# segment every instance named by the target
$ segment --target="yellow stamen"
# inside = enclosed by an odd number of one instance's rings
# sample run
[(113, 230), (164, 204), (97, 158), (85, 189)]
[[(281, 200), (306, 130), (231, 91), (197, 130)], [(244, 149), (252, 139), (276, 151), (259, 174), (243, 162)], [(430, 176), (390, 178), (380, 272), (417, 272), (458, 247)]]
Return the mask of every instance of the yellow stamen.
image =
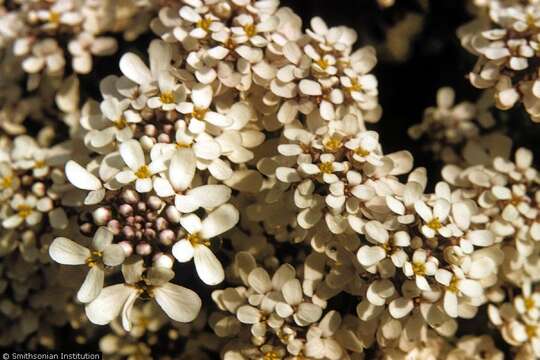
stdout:
[(354, 150), (354, 152), (355, 154), (361, 156), (361, 157), (365, 157), (369, 155), (370, 153), (369, 151), (361, 147), (359, 147)]
[(42, 168), (46, 167), (46, 162), (43, 160), (37, 160), (35, 163), (35, 168)]
[(264, 353), (264, 360), (280, 360), (281, 358), (281, 356), (277, 353), (279, 352), (273, 351), (268, 351)]
[(202, 19), (197, 22), (197, 26), (205, 31), (209, 31), (209, 29), (212, 23), (212, 20), (208, 18), (203, 18), (205, 19)]
[(535, 337), (537, 334), (537, 326), (533, 325), (526, 325), (526, 332), (529, 338)]
[(359, 92), (362, 90), (362, 87), (355, 78), (351, 82), (351, 86), (347, 88), (349, 91), (350, 92), (354, 92), (352, 91)]
[(95, 266), (103, 256), (102, 252), (98, 251), (93, 251), (89, 257), (85, 260), (86, 265), (91, 268)]
[(426, 271), (425, 264), (423, 263), (413, 263), (412, 268), (413, 266), (413, 271), (416, 275), (423, 276), (425, 275)]
[(195, 118), (199, 120), (203, 120), (208, 110), (203, 108), (194, 108), (193, 113), (192, 111), (192, 116)]
[(136, 176), (141, 179), (151, 177), (151, 173), (147, 166), (145, 165), (144, 165), (140, 167), (135, 173)]
[(523, 200), (521, 196), (513, 195), (511, 200), (510, 201), (511, 204), (515, 206), (516, 206)]
[(11, 176), (6, 176), (0, 179), (0, 188), (6, 189), (11, 187), (13, 184), (13, 177)]
[(191, 246), (202, 245), (209, 246), (210, 244), (209, 240), (203, 238), (197, 233), (193, 233), (195, 234), (190, 234), (187, 236), (187, 240), (193, 245)]
[(165, 104), (169, 104), (174, 103), (174, 96), (172, 92), (168, 91), (166, 92), (162, 92), (160, 95), (160, 101)]
[(533, 298), (529, 297), (525, 297), (524, 300), (525, 308), (528, 310), (532, 310), (535, 306), (535, 302)]
[(122, 117), (115, 121), (114, 120), (114, 124), (116, 128), (120, 130), (125, 128), (127, 126), (127, 122), (125, 118), (123, 117)]
[(176, 142), (176, 148), (191, 148), (191, 144), (180, 141)]
[(22, 219), (26, 219), (32, 212), (32, 207), (29, 207), (31, 206), (24, 204), (22, 204), (17, 207), (18, 216), (22, 218)]
[(434, 230), (438, 230), (443, 227), (442, 226), (442, 225), (439, 219), (440, 218), (435, 217), (429, 222), (427, 224), (428, 227)]
[(340, 139), (336, 137), (332, 137), (328, 139), (323, 143), (325, 150), (332, 152), (335, 152), (339, 150), (342, 146), (343, 145), (341, 139)]
[(252, 37), (256, 35), (256, 29), (255, 25), (251, 24), (248, 24), (243, 27), (243, 28), (245, 32), (248, 37)]
[(319, 165), (320, 172), (327, 174), (331, 174), (333, 171), (334, 170), (332, 162), (324, 162)]
[(326, 70), (329, 66), (329, 62), (322, 58), (318, 60), (317, 59), (316, 63), (321, 69)]
[(458, 290), (458, 285), (459, 279), (455, 276), (453, 276), (447, 288), (450, 292), (457, 293), (459, 289)]
[(60, 13), (54, 11), (50, 11), (49, 16), (49, 22), (53, 24), (57, 25), (60, 23), (60, 19), (61, 17)]

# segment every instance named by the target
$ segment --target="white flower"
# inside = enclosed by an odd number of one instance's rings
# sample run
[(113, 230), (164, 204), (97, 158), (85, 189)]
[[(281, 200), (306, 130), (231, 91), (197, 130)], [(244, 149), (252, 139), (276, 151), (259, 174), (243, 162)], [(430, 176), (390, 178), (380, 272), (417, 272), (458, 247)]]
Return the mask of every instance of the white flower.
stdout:
[(125, 99), (121, 101), (113, 97), (109, 97), (100, 103), (100, 108), (103, 114), (108, 121), (106, 127), (100, 130), (93, 130), (88, 135), (91, 145), (97, 148), (100, 148), (109, 145), (115, 138), (119, 143), (130, 139), (133, 137), (133, 130), (130, 124), (135, 124), (141, 122), (141, 116), (136, 112), (132, 110), (127, 110), (130, 104), (129, 100)]
[(99, 227), (94, 236), (92, 241), (91, 250), (65, 237), (61, 237), (55, 238), (49, 249), (49, 253), (52, 259), (57, 262), (66, 265), (81, 265), (86, 264), (89, 270), (83, 283), (77, 294), (77, 299), (83, 303), (87, 303), (95, 299), (102, 290), (104, 281), (104, 266), (115, 266), (119, 265), (124, 261), (125, 255), (121, 245), (117, 244), (112, 244), (113, 238), (113, 234), (105, 227)]
[(417, 285), (419, 289), (430, 292), (431, 288), (425, 276), (431, 276), (435, 275), (438, 267), (438, 261), (434, 256), (429, 256), (426, 250), (422, 249), (418, 249), (413, 253), (412, 262), (410, 261), (405, 262), (403, 266), (403, 272), (406, 276), (410, 277), (414, 277)]
[(202, 221), (196, 214), (190, 214), (182, 217), (180, 221), (181, 225), (188, 233), (186, 237), (182, 239), (173, 246), (172, 253), (179, 262), (185, 262), (190, 261), (193, 257), (197, 272), (202, 281), (208, 285), (215, 285), (220, 283), (224, 278), (224, 271), (222, 265), (209, 248), (210, 243), (210, 239), (227, 231), (233, 227), (239, 220), (239, 215), (238, 210), (229, 204), (225, 204), (214, 210)]
[(161, 73), (169, 70), (172, 54), (170, 46), (161, 40), (153, 40), (150, 44), (148, 51), (149, 55), (150, 70), (138, 56), (132, 53), (127, 53), (122, 56), (119, 63), (120, 69), (127, 79), (122, 78), (117, 82), (122, 85), (119, 87), (118, 92), (132, 100), (132, 106), (136, 109), (142, 109), (146, 105), (147, 99), (147, 95), (156, 93), (156, 83)]
[(482, 296), (483, 292), (482, 286), (478, 281), (469, 279), (466, 278), (462, 270), (455, 266), (453, 266), (451, 271), (444, 269), (438, 269), (435, 275), (436, 280), (441, 284), (445, 286), (445, 291), (443, 305), (445, 310), (448, 315), (454, 318), (458, 316), (458, 299), (461, 297), (466, 296), (474, 299)]
[(180, 113), (188, 115), (191, 117), (188, 128), (192, 133), (197, 134), (202, 132), (205, 130), (207, 122), (219, 128), (225, 128), (231, 125), (233, 121), (225, 116), (217, 112), (209, 110), (213, 99), (213, 90), (211, 86), (207, 85), (198, 84), (193, 87), (191, 94), (191, 98), (192, 102), (181, 102), (176, 108)]
[(289, 280), (283, 284), (281, 291), (284, 301), (285, 302), (277, 302), (275, 310), (278, 315), (283, 318), (288, 318), (289, 316), (293, 316), (295, 323), (300, 326), (306, 326), (319, 320), (322, 314), (322, 308), (319, 306), (310, 302), (304, 301), (304, 293), (300, 281), (295, 278)]
[(404, 231), (395, 232), (391, 238), (388, 232), (382, 224), (376, 221), (370, 221), (365, 224), (364, 229), (367, 239), (377, 245), (375, 246), (363, 245), (358, 251), (357, 256), (359, 263), (368, 268), (377, 265), (387, 257), (389, 257), (394, 266), (400, 268), (409, 259), (403, 248), (410, 246), (410, 235)]
[(422, 201), (417, 201), (414, 205), (416, 213), (421, 217), (425, 224), (421, 226), (421, 230), (424, 236), (428, 238), (432, 238), (439, 234), (444, 237), (449, 237), (453, 234), (450, 226), (444, 224), (450, 212), (450, 203), (444, 199), (437, 199), (433, 208), (433, 210)]
[(13, 196), (10, 202), (11, 209), (16, 213), (6, 218), (2, 223), (3, 227), (8, 229), (15, 228), (24, 223), (29, 226), (32, 226), (37, 224), (41, 221), (42, 217), (42, 213), (36, 209), (37, 204), (39, 200), (33, 195), (29, 195), (25, 197), (18, 193)]
[(142, 148), (140, 144), (137, 140), (129, 140), (120, 144), (119, 149), (122, 159), (129, 168), (118, 173), (115, 178), (119, 182), (123, 184), (128, 184), (135, 181), (135, 187), (138, 192), (142, 193), (151, 191), (153, 186), (152, 179), (153, 175), (166, 169), (164, 163), (160, 161), (153, 161), (147, 165), (145, 161), (145, 156)]
[(192, 188), (192, 183), (196, 170), (196, 161), (194, 153), (189, 148), (178, 148), (170, 161), (167, 177), (154, 177), (154, 189), (159, 196), (164, 197), (175, 196), (175, 205), (178, 210), (183, 213), (189, 213), (194, 211), (201, 207), (207, 209), (215, 208), (223, 204), (229, 200), (231, 195), (231, 189), (224, 185), (203, 185)]
[(154, 299), (158, 304), (171, 319), (181, 322), (192, 322), (198, 314), (202, 304), (198, 295), (191, 290), (169, 282), (174, 276), (174, 272), (168, 268), (155, 267), (148, 269), (145, 276), (142, 275), (145, 270), (142, 259), (128, 263), (124, 263), (122, 267), (125, 283), (105, 287), (97, 297), (85, 307), (86, 315), (91, 322), (100, 325), (108, 324), (122, 312), (122, 325), (126, 331), (130, 331), (132, 326), (131, 315), (133, 306), (138, 297), (143, 295)]
[(0, 202), (12, 196), (15, 191), (19, 187), (20, 183), (19, 179), (14, 172), (12, 167), (9, 162), (0, 162)]
[(208, 12), (208, 8), (203, 6), (195, 8), (188, 6), (183, 6), (179, 11), (180, 17), (187, 22), (195, 26), (187, 32), (179, 29), (175, 32), (175, 36), (180, 41), (184, 40), (186, 35), (196, 39), (202, 39), (206, 37), (211, 33), (219, 31), (224, 27), (217, 17)]
[(159, 96), (156, 96), (149, 98), (147, 103), (149, 107), (153, 109), (160, 108), (165, 111), (170, 111), (176, 108), (177, 104), (185, 100), (186, 96), (185, 87), (181, 84), (177, 83), (175, 78), (167, 70), (161, 72), (158, 76), (158, 80)]

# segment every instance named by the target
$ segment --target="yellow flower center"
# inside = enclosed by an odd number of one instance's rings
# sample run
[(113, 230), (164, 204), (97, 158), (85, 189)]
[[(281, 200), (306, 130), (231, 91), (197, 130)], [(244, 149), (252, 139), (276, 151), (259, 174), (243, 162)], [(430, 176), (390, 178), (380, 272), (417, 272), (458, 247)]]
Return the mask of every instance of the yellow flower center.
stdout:
[(519, 205), (521, 202), (523, 200), (521, 196), (513, 195), (511, 200), (510, 201), (511, 204), (515, 206)]
[(11, 176), (6, 176), (0, 179), (0, 188), (6, 189), (11, 187), (13, 184), (13, 177)]
[(459, 279), (455, 276), (453, 276), (447, 288), (450, 292), (457, 293), (458, 291), (458, 285)]
[(529, 338), (535, 337), (537, 334), (537, 326), (528, 324), (527, 326), (526, 324), (526, 332)]
[(426, 271), (425, 264), (423, 263), (413, 263), (412, 268), (413, 266), (413, 272), (417, 275), (421, 276), (425, 275)]
[(199, 120), (203, 120), (207, 112), (207, 109), (203, 108), (194, 108), (193, 113), (192, 111), (192, 116), (195, 118)]
[(32, 207), (28, 205), (24, 204), (22, 204), (17, 207), (18, 216), (22, 218), (22, 219), (26, 219), (32, 212)]
[(144, 165), (140, 167), (135, 173), (136, 176), (141, 179), (151, 177), (151, 173), (148, 167), (149, 166)]
[(342, 146), (342, 140), (336, 137), (332, 137), (328, 139), (324, 142), (325, 151), (326, 150), (331, 152), (335, 152), (338, 151)]
[(427, 226), (432, 229), (435, 230), (439, 230), (442, 226), (442, 225), (438, 217), (434, 217), (432, 220), (427, 223)]
[(50, 11), (49, 16), (49, 22), (53, 24), (57, 25), (60, 23), (60, 19), (61, 17), (60, 13), (54, 11)]
[(535, 302), (533, 298), (531, 297), (525, 297), (524, 300), (525, 308), (528, 310), (532, 310), (535, 306)]
[(351, 82), (351, 86), (347, 89), (351, 92), (353, 91), (357, 92), (360, 92), (362, 89), (362, 87), (355, 78)]
[(183, 141), (180, 141), (176, 142), (176, 148), (191, 148), (191, 144), (189, 143), (181, 142)]
[(536, 27), (535, 22), (536, 24), (536, 20), (533, 14), (529, 13), (527, 13), (526, 18), (526, 22), (528, 27), (532, 27), (532, 28)]
[(44, 168), (46, 166), (46, 162), (43, 160), (38, 160), (36, 161), (35, 162), (35, 168)]
[(321, 69), (326, 70), (329, 66), (329, 62), (322, 58), (318, 60), (317, 59), (316, 63)]
[(255, 25), (251, 24), (248, 24), (243, 27), (243, 28), (245, 32), (248, 37), (252, 37), (256, 35), (256, 29)]
[(319, 165), (320, 172), (327, 174), (331, 174), (333, 171), (334, 170), (332, 162), (324, 162)]
[(208, 18), (203, 18), (197, 22), (197, 26), (205, 31), (209, 31), (209, 29), (212, 23), (212, 20)]
[(85, 260), (86, 265), (91, 268), (92, 267), (94, 267), (99, 261), (102, 257), (102, 252), (98, 251), (93, 251), (89, 257)]
[(354, 150), (354, 153), (359, 156), (364, 157), (368, 156), (370, 153), (369, 151), (361, 147), (359, 147)]
[(195, 234), (190, 234), (187, 236), (187, 240), (193, 245), (191, 246), (202, 245), (209, 246), (210, 244), (209, 240), (203, 238), (197, 233), (193, 233)]
[(281, 357), (277, 351), (275, 351), (271, 350), (273, 351), (268, 351), (264, 353), (264, 360), (280, 360), (281, 358)]
[(172, 92), (170, 91), (166, 91), (168, 92), (162, 92), (160, 95), (160, 101), (165, 104), (169, 104), (174, 103), (174, 96)]
[(125, 128), (127, 126), (127, 122), (125, 118), (124, 117), (120, 117), (118, 120), (114, 121), (114, 124), (116, 128), (120, 130)]

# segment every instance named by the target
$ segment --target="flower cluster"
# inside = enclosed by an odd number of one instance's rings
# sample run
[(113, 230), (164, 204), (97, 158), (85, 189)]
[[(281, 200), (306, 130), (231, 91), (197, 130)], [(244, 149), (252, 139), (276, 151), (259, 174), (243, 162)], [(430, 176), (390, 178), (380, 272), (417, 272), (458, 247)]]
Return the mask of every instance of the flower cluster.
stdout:
[[(155, 1), (31, 0), (0, 4), (0, 322), (2, 347), (54, 348), (58, 340), (55, 327), (69, 327), (80, 344), (95, 342), (110, 359), (154, 359), (157, 353), (170, 352), (178, 359), (210, 359), (214, 353), (225, 359), (484, 359), (501, 360), (504, 355), (490, 336), (498, 332), (521, 359), (540, 357), (540, 304), (538, 255), (540, 251), (540, 181), (531, 150), (522, 147), (512, 152), (512, 141), (498, 131), (487, 132), (495, 123), (490, 99), (455, 104), (453, 89), (443, 87), (437, 94), (437, 106), (426, 109), (423, 121), (408, 131), (414, 139), (426, 138), (426, 148), (445, 164), (440, 175), (414, 165), (409, 151), (383, 152), (384, 134), (370, 128), (381, 116), (377, 78), (371, 73), (378, 60), (373, 46), (356, 47), (357, 33), (346, 26), (330, 26), (315, 16), (303, 31), (301, 18), (276, 0), (205, 0)], [(530, 70), (536, 49), (535, 3), (493, 0), (486, 6), (492, 21), (505, 28), (479, 32), (463, 30), (463, 42), (482, 57), (470, 78), (477, 87), (496, 89), (497, 107), (508, 108), (521, 99), (534, 120), (536, 77)], [(494, 327), (481, 336), (461, 332), (463, 322), (478, 317), (486, 308)], [(109, 56), (126, 47), (118, 57), (119, 73), (103, 74), (96, 56)], [(98, 332), (91, 324), (106, 325), (109, 331)], [(125, 45), (144, 33), (144, 40)], [(411, 38), (414, 32), (393, 35)]]
[(540, 44), (540, 34), (538, 25), (540, 24), (540, 9), (538, 1), (512, 1), (492, 0), (484, 4), (485, 10), (480, 12), (477, 18), (459, 29), (458, 34), (464, 47), (478, 57), (475, 67), (469, 75), (469, 79), (472, 85), (481, 89), (492, 89), (494, 98), (499, 109), (506, 110), (511, 108), (518, 103), (522, 103), (531, 119), (536, 122), (540, 121), (540, 87), (539, 70), (537, 64), (537, 55)]

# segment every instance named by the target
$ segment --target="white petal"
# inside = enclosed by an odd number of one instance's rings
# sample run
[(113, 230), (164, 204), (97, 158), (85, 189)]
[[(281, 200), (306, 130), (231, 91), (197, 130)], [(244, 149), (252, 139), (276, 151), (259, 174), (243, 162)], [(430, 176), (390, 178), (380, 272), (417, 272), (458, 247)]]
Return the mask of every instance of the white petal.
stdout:
[(319, 320), (322, 314), (322, 308), (317, 305), (310, 303), (301, 303), (298, 308), (297, 312), (294, 317), (296, 323), (301, 326), (305, 326), (309, 324), (313, 323)]
[(183, 216), (180, 220), (181, 225), (191, 234), (194, 234), (199, 232), (202, 228), (202, 224), (199, 217), (195, 214), (188, 214), (190, 215)]
[(173, 255), (177, 260), (178, 261), (182, 263), (190, 261), (193, 258), (194, 254), (194, 249), (192, 245), (188, 240), (184, 239), (182, 239), (173, 245), (172, 252)]
[(103, 252), (103, 261), (105, 265), (110, 266), (117, 266), (123, 263), (125, 256), (124, 250), (120, 244), (113, 244), (106, 247)]
[(64, 237), (57, 237), (49, 247), (49, 254), (53, 260), (59, 263), (66, 265), (79, 265), (84, 264), (86, 260), (90, 255), (90, 250), (82, 246), (71, 240)]
[(190, 186), (194, 176), (196, 167), (196, 159), (194, 153), (189, 149), (179, 149), (174, 153), (169, 169), (169, 178), (171, 183), (173, 187), (176, 191), (182, 191), (186, 189)]
[(281, 290), (284, 298), (287, 303), (291, 305), (296, 305), (300, 304), (303, 298), (303, 291), (299, 280), (295, 278), (288, 281), (284, 284)]
[(148, 68), (140, 58), (136, 55), (132, 53), (126, 53), (121, 57), (119, 66), (123, 74), (128, 78), (139, 85), (148, 84), (152, 81), (152, 76)]
[(225, 204), (213, 211), (203, 220), (201, 234), (205, 239), (210, 239), (227, 231), (237, 224), (239, 217), (239, 212), (233, 205), (229, 204)]
[(420, 217), (426, 222), (428, 222), (432, 220), (433, 216), (431, 209), (422, 201), (418, 201), (414, 203), (414, 206), (415, 210)]
[(381, 247), (377, 246), (362, 246), (359, 250), (357, 254), (358, 261), (365, 267), (370, 267), (377, 264), (386, 257), (386, 253)]
[(192, 91), (191, 98), (196, 107), (204, 109), (208, 109), (212, 101), (213, 95), (213, 91), (211, 86), (198, 84), (193, 87)]
[(150, 69), (154, 79), (157, 79), (160, 73), (169, 69), (172, 56), (172, 52), (169, 45), (163, 41), (159, 40), (153, 40), (150, 44), (148, 51), (149, 55)]
[(224, 280), (224, 271), (222, 266), (220, 262), (210, 249), (206, 246), (202, 245), (198, 245), (194, 247), (194, 260), (197, 273), (203, 282), (208, 285), (216, 285), (220, 283)]
[(467, 296), (471, 297), (472, 298), (476, 298), (481, 296), (483, 292), (483, 289), (480, 283), (477, 281), (472, 280), (468, 279), (461, 279), (458, 283), (458, 287), (461, 292)]
[(156, 301), (167, 315), (173, 320), (181, 322), (190, 322), (194, 320), (199, 313), (202, 304), (201, 300), (197, 294), (191, 290), (181, 286), (170, 283), (167, 283), (154, 290), (155, 299)]
[(144, 153), (140, 144), (137, 140), (129, 140), (122, 143), (119, 147), (120, 154), (123, 160), (129, 168), (133, 170), (133, 171), (137, 171), (141, 166), (145, 165)]
[(87, 190), (99, 190), (102, 186), (100, 180), (95, 176), (88, 171), (83, 167), (74, 161), (71, 160), (66, 163), (65, 169), (65, 173), (68, 180), (75, 186), (80, 189)]
[(96, 298), (102, 290), (104, 281), (104, 271), (98, 266), (93, 266), (89, 270), (83, 283), (77, 294), (77, 298), (80, 302), (85, 303), (90, 302)]
[(441, 221), (444, 221), (447, 217), (449, 213), (450, 209), (450, 204), (447, 200), (443, 199), (438, 199), (434, 205), (433, 214), (436, 217)]
[(205, 185), (189, 190), (187, 193), (199, 207), (202, 207), (207, 209), (216, 207), (223, 204), (229, 200), (231, 196), (231, 190), (229, 187), (222, 185)]
[(95, 324), (102, 325), (108, 324), (110, 322), (119, 315), (124, 304), (130, 295), (136, 293), (137, 289), (133, 287), (127, 286), (124, 284), (117, 284), (105, 288), (101, 291), (97, 298), (95, 299), (85, 307), (86, 315), (91, 322)]
[(103, 226), (99, 227), (95, 233), (92, 241), (92, 245), (95, 250), (102, 251), (109, 245), (112, 243), (113, 239), (113, 233), (106, 227)]
[(137, 292), (134, 292), (129, 295), (122, 308), (122, 325), (125, 331), (131, 331), (132, 327), (132, 322), (131, 318), (132, 312), (133, 307), (139, 295)]
[(316, 96), (322, 95), (322, 91), (321, 86), (318, 82), (312, 80), (304, 79), (300, 81), (299, 86), (300, 91), (305, 95)]
[(474, 230), (476, 231), (472, 231), (467, 234), (467, 238), (474, 244), (472, 245), (484, 247), (489, 246), (493, 244), (495, 240), (494, 235), (491, 231), (487, 230)]

